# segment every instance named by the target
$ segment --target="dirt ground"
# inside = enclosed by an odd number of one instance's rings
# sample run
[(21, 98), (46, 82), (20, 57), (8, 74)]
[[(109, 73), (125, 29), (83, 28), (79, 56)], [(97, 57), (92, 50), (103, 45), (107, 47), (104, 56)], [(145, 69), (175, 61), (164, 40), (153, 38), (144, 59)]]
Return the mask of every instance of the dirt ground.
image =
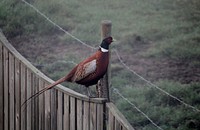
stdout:
[(132, 54), (127, 56), (126, 52), (120, 52), (122, 57), (126, 64), (128, 64), (130, 67), (132, 69), (147, 79), (151, 81), (157, 81), (161, 79), (164, 79), (176, 81), (180, 82), (184, 84), (188, 84), (192, 82), (200, 82), (200, 67), (195, 66), (193, 65), (188, 61), (177, 60), (168, 58), (159, 58), (147, 57), (140, 55), (141, 52), (145, 52), (151, 47), (155, 44), (154, 43), (150, 41), (146, 41), (141, 38), (137, 39), (137, 35), (134, 39), (132, 44), (137, 44), (133, 48)]

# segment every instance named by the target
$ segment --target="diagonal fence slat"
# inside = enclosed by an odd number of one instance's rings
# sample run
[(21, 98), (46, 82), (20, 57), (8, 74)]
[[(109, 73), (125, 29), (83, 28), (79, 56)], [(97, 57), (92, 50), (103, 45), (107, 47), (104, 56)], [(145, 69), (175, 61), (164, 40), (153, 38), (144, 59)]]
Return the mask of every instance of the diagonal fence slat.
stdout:
[[(3, 95), (4, 94), (3, 90), (4, 92), (3, 85), (3, 79), (4, 81), (3, 76), (3, 71), (4, 73), (3, 69), (4, 71), (3, 66), (3, 47), (0, 43), (0, 95)], [(0, 118), (0, 129), (4, 130), (2, 129), (4, 129), (4, 122), (3, 118)], [(2, 96), (0, 96), (0, 106), (1, 106), (5, 105), (3, 104), (4, 102), (4, 97)], [(4, 111), (3, 107), (0, 107), (0, 117), (3, 117), (4, 115)]]
[[(50, 107), (51, 99), (51, 94), (50, 96), (51, 91), (46, 91), (45, 94), (44, 98), (45, 97), (44, 101), (45, 99), (45, 105), (44, 103), (45, 109), (45, 130), (50, 130), (51, 128), (51, 108), (50, 110), (51, 106)], [(45, 83), (45, 86), (49, 85), (47, 84), (49, 83)]]
[(9, 81), (8, 83), (9, 79), (9, 74), (8, 76), (9, 72), (9, 69), (8, 71), (9, 67), (9, 62), (8, 51), (4, 46), (3, 51), (3, 58), (4, 72), (3, 76), (4, 78), (3, 84), (4, 94), (3, 93), (4, 101), (4, 106), (3, 104), (4, 108), (4, 130), (8, 130), (9, 128), (9, 99), (8, 101), (9, 97), (9, 93), (8, 95), (9, 91)]
[(14, 119), (15, 115), (15, 101), (14, 103), (15, 99), (14, 97), (15, 93), (14, 80), (14, 57), (10, 52), (9, 54), (9, 68), (8, 66), (9, 70), (9, 77), (8, 75), (9, 79), (9, 84), (8, 82), (9, 86), (9, 129), (14, 129), (15, 125), (15, 117)]
[(20, 112), (20, 108), (21, 106), (20, 103), (21, 105), (20, 100), (21, 100), (20, 96), (21, 92), (20, 94), (20, 87), (21, 89), (20, 84), (20, 64), (19, 60), (15, 59), (15, 73), (14, 71), (15, 75), (15, 79), (14, 77), (15, 81), (15, 98), (14, 96), (15, 100), (15, 126), (16, 130), (20, 130), (20, 114), (21, 116)]
[(106, 103), (106, 107), (107, 109), (109, 114), (108, 115), (108, 124), (107, 124), (109, 128), (109, 130), (113, 130), (117, 129), (114, 127), (120, 127), (120, 125), (123, 130), (125, 130), (123, 129), (130, 130), (134, 130), (134, 129), (125, 118), (122, 114), (116, 107), (113, 103)]
[(51, 130), (57, 130), (57, 95), (56, 97), (57, 93), (57, 90), (56, 89), (52, 89), (50, 93), (51, 98), (50, 96), (51, 100), (50, 108), (51, 114), (50, 112), (51, 120)]
[[(20, 90), (21, 94), (20, 99), (21, 97), (21, 103), (23, 102), (26, 100), (26, 68), (24, 64), (21, 64), (20, 67), (21, 72), (20, 75), (20, 86), (21, 86)], [(21, 111), (20, 116), (20, 121), (21, 123), (20, 122), (21, 126), (21, 130), (26, 130), (26, 110), (22, 109), (19, 111)], [(20, 103), (20, 108), (21, 106), (21, 105)]]
[(63, 100), (62, 102), (63, 98), (63, 93), (59, 91), (57, 93), (57, 97), (58, 101), (57, 104), (58, 102), (57, 107), (57, 129), (59, 130), (63, 130), (63, 106), (62, 108), (63, 104)]

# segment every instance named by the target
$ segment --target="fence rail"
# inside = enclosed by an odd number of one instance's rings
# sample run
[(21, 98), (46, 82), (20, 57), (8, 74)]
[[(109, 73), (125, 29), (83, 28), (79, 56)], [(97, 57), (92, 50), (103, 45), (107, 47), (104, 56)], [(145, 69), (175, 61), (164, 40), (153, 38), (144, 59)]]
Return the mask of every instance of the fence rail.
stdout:
[(112, 103), (107, 103), (105, 98), (89, 98), (86, 96), (76, 92), (61, 85), (57, 85), (56, 87), (49, 91), (47, 91), (43, 94), (30, 103), (25, 110), (21, 109), (21, 104), (29, 97), (33, 94), (40, 90), (45, 86), (53, 82), (53, 81), (46, 76), (37, 69), (35, 67), (16, 51), (14, 47), (10, 44), (2, 33), (0, 33), (0, 129), (3, 130), (107, 130), (105, 129), (114, 130), (133, 130), (133, 129), (126, 120), (116, 108)]

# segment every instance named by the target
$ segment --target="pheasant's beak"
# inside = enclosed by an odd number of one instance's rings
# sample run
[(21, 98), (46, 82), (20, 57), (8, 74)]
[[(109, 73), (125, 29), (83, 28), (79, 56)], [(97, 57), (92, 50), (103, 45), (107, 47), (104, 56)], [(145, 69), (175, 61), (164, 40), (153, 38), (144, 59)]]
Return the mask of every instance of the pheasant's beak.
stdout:
[(117, 40), (113, 38), (112, 41), (112, 42), (116, 42)]

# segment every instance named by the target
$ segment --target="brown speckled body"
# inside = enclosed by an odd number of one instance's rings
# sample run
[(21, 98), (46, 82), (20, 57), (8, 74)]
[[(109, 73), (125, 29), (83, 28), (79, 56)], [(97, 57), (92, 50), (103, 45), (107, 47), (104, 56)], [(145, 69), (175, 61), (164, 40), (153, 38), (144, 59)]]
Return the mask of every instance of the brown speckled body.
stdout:
[[(92, 60), (96, 59), (96, 70), (92, 73), (90, 74), (86, 77), (78, 81), (74, 81), (75, 82), (79, 84), (84, 85), (87, 87), (93, 85), (97, 83), (99, 79), (103, 77), (107, 70), (108, 65), (109, 61), (109, 53), (107, 52), (102, 52), (101, 53), (100, 48), (97, 52), (90, 57), (78, 64), (67, 76), (68, 78), (67, 77), (66, 81), (73, 82), (73, 80), (76, 73), (78, 67), (83, 68), (82, 66), (87, 63), (92, 61)], [(85, 71), (83, 70), (78, 70), (81, 71)]]

